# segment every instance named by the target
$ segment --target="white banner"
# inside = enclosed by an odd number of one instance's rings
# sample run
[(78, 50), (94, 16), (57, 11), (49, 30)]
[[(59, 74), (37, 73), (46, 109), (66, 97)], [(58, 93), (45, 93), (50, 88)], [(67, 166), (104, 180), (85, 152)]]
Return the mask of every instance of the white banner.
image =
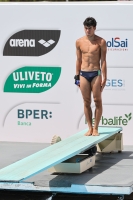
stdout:
[[(100, 124), (102, 126), (123, 126), (124, 142), (125, 145), (133, 145), (132, 127), (133, 101), (132, 88), (133, 64), (132, 60), (133, 44), (133, 26), (130, 19), (133, 17), (132, 8), (133, 10), (133, 4), (128, 5), (124, 4), (118, 5), (106, 3), (102, 4), (90, 3), (81, 4), (76, 3), (58, 4), (52, 4), (40, 3), (36, 6), (31, 3), (20, 5), (9, 4), (0, 4), (0, 15), (3, 20), (1, 24), (1, 36), (0, 41), (1, 51), (0, 55), (1, 65), (0, 81), (1, 89), (1, 101), (0, 108), (1, 112), (0, 119), (0, 135), (1, 141), (30, 142), (50, 142), (54, 134), (58, 135), (63, 139), (81, 130), (87, 128), (84, 113), (82, 96), (79, 89), (74, 83), (74, 79), (76, 64), (76, 52), (75, 43), (77, 39), (85, 35), (84, 31), (83, 22), (89, 16), (93, 17), (98, 21), (96, 34), (104, 38), (107, 43), (107, 60), (108, 74), (106, 86), (102, 94), (103, 104), (103, 112)], [(92, 109), (95, 110), (94, 102), (92, 102)], [(128, 13), (126, 18), (124, 13)]]

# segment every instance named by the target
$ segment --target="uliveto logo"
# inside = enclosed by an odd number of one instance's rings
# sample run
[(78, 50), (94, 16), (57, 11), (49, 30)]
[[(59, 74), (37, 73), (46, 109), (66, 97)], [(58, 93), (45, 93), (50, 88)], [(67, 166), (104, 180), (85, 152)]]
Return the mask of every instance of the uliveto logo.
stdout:
[(16, 70), (11, 73), (6, 80), (4, 86), (4, 92), (30, 93), (37, 93), (44, 92), (50, 89), (56, 84), (59, 79), (61, 72), (61, 67), (53, 66), (55, 67), (49, 66), (51, 67), (45, 66), (25, 66), (27, 67), (23, 67)]
[[(105, 125), (109, 126), (113, 125), (111, 126), (123, 126), (121, 125), (126, 126), (128, 123), (132, 118), (132, 113), (128, 113), (130, 114), (125, 114), (124, 117), (120, 116), (115, 116), (112, 118), (107, 118), (103, 116), (101, 117), (100, 124), (105, 126)], [(94, 125), (95, 119), (94, 117), (92, 120)], [(88, 123), (86, 121), (85, 119), (85, 123)]]
[(40, 56), (45, 54), (51, 51), (57, 44), (59, 40), (60, 36), (60, 30), (23, 30), (21, 31), (16, 33), (9, 38), (6, 43), (3, 51), (3, 55), (6, 56)]
[(114, 38), (110, 38), (112, 39), (106, 42), (108, 50), (119, 51), (127, 51), (128, 49), (128, 39), (127, 38), (123, 40), (120, 39), (120, 37), (116, 37)]

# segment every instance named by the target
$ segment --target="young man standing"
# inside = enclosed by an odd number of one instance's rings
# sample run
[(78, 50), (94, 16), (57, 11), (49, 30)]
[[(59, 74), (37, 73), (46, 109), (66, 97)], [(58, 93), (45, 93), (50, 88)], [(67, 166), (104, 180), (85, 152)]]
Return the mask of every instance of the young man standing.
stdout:
[[(96, 35), (95, 34), (96, 27), (97, 23), (95, 19), (91, 17), (87, 17), (83, 23), (85, 32), (86, 35), (76, 41), (76, 55), (77, 53), (76, 69), (75, 82), (80, 88), (84, 102), (84, 111), (85, 115), (88, 125), (89, 129), (87, 133), (84, 135), (88, 136), (93, 135), (93, 136), (97, 136), (99, 135), (98, 131), (98, 127), (102, 114), (102, 103), (101, 92), (102, 92), (104, 87), (105, 87), (107, 77), (106, 58), (106, 41), (102, 38)], [(95, 105), (96, 109), (95, 110), (95, 122), (93, 127), (92, 125), (92, 119), (91, 98), (91, 92), (92, 92)]]

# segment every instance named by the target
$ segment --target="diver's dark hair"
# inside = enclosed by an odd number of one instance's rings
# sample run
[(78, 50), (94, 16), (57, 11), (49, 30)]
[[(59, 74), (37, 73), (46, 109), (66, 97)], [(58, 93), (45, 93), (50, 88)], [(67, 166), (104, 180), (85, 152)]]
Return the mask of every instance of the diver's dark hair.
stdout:
[(88, 19), (87, 17), (83, 23), (83, 25), (88, 27), (91, 26), (96, 27), (97, 23), (95, 19), (92, 17), (88, 17)]

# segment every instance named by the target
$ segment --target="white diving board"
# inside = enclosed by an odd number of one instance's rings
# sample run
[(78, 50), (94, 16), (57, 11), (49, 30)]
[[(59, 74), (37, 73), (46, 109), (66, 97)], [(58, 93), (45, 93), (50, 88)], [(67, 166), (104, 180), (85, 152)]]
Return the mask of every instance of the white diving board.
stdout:
[(1, 169), (0, 170), (0, 181), (13, 182), (20, 182), (43, 171), (64, 161), (82, 152), (112, 136), (116, 134), (121, 131), (122, 131), (122, 127), (99, 127), (99, 136), (87, 136), (83, 135), (87, 132), (88, 128), (63, 140), (40, 151), (37, 152), (23, 159), (5, 167)]

